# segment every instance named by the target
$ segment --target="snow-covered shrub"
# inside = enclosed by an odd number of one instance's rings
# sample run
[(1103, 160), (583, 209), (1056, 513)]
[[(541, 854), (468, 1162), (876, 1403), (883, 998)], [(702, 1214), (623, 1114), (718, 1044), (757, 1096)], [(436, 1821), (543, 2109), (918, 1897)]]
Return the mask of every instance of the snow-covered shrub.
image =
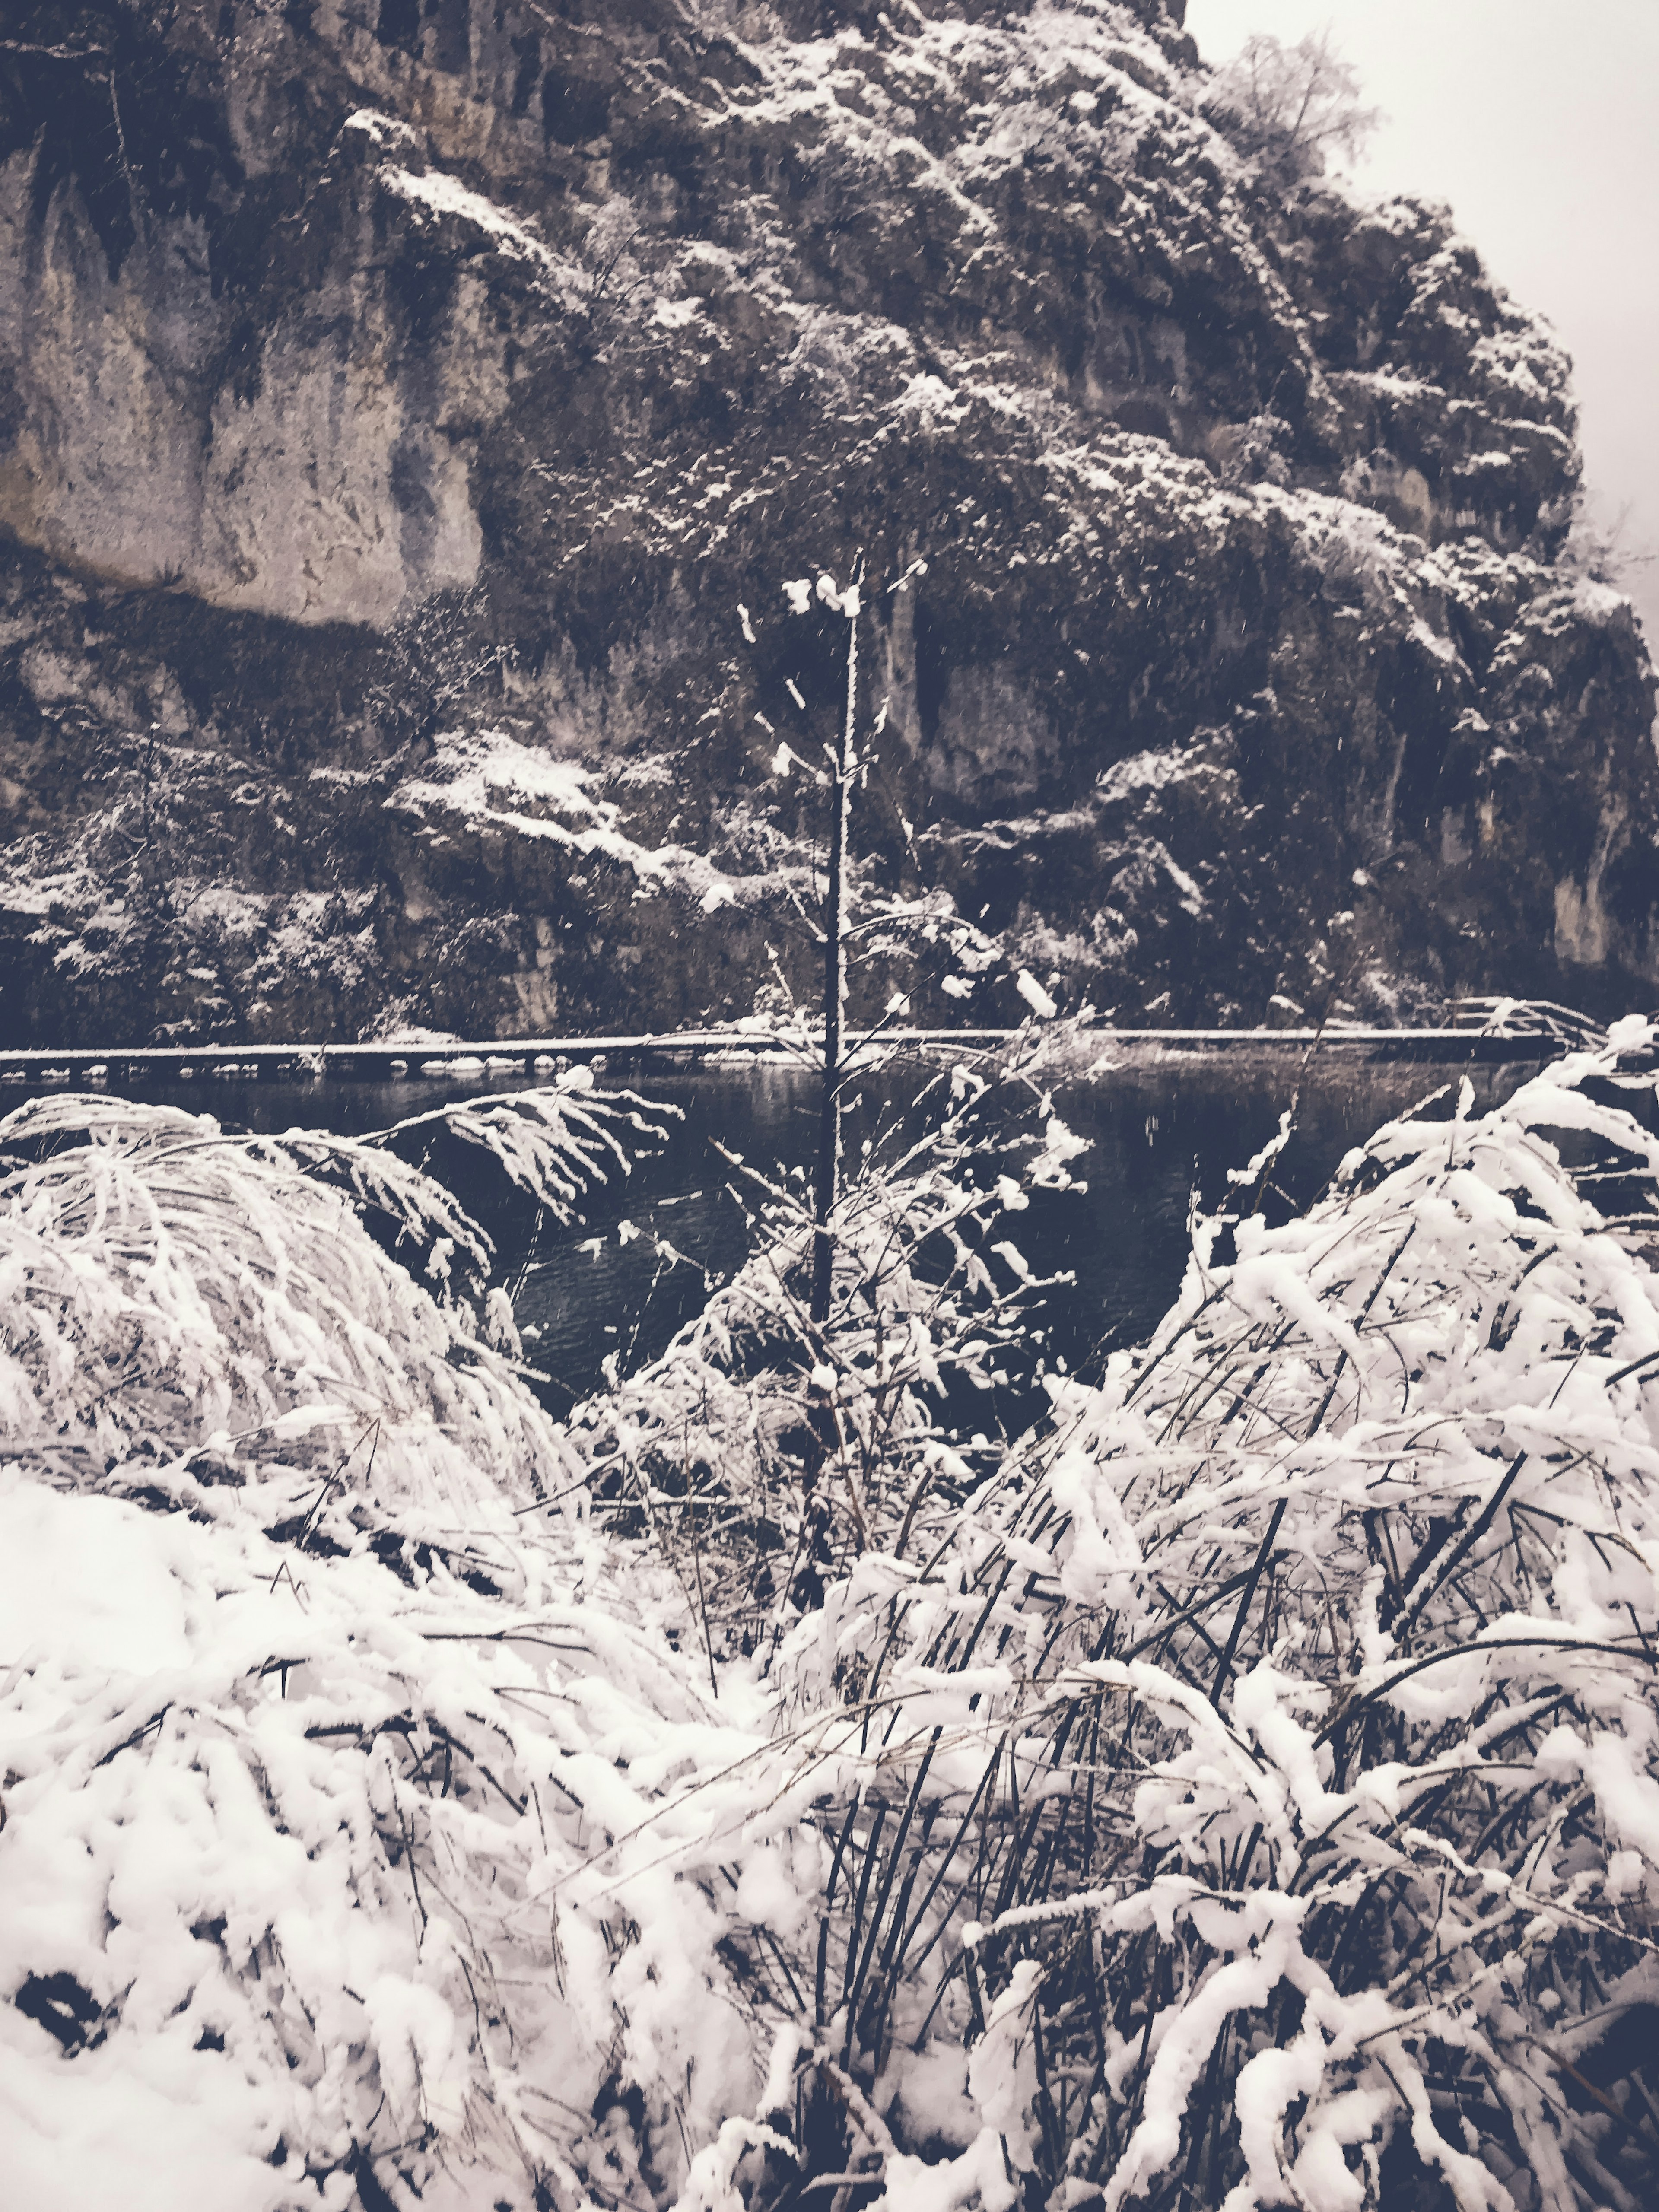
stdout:
[[(892, 2212), (964, 2202), (1248, 2208), (1633, 2208), (1658, 2191), (1659, 1714), (1659, 1306), (1655, 1079), (1618, 1067), (1651, 1033), (1624, 1024), (1608, 1052), (1563, 1062), (1484, 1118), (1423, 1112), (1379, 1132), (1306, 1217), (1273, 1230), (1255, 1218), (1202, 1233), (1182, 1300), (1146, 1350), (1115, 1356), (1100, 1388), (1052, 1379), (1052, 1416), (959, 1512), (928, 1559), (867, 1556), (793, 1638), (780, 1670), (798, 1744), (842, 1760), (813, 1814), (830, 1850), (798, 2106), (802, 2151), (882, 2179)], [(832, 2067), (863, 2100), (831, 2107)]]
[[(684, 2150), (753, 2098), (750, 2045), (717, 1950), (725, 1924), (702, 1891), (664, 1872), (665, 1784), (721, 1770), (753, 1747), (698, 1691), (651, 1620), (649, 1577), (610, 1574), (574, 1534), (521, 1539), (514, 1598), (483, 1595), (435, 1566), (410, 1586), (374, 1551), (318, 1559), (267, 1535), (231, 1492), (210, 1492), (203, 1514), (147, 1512), (127, 1499), (58, 1490), (10, 1464), (0, 1470), (0, 1583), (6, 1627), (4, 1828), (0, 1832), (0, 2124), (9, 2201), (46, 2212), (210, 2203), (225, 2212), (392, 2203), (524, 2208), (586, 2197), (646, 2207), (680, 2177)], [(604, 2116), (631, 2094), (639, 2109), (622, 2128)]]
[[(384, 1148), (318, 1134), (233, 1139), (207, 1119), (94, 1098), (28, 1105), (0, 1125), (0, 2198), (43, 2212), (211, 2204), (217, 2212), (422, 2205), (648, 2204), (675, 2190), (689, 2153), (754, 2095), (751, 2041), (717, 1948), (726, 1928), (708, 1890), (666, 1868), (676, 1796), (756, 1749), (738, 1711), (714, 1709), (658, 1621), (672, 1587), (637, 1555), (616, 1566), (580, 1514), (541, 1503), (562, 1458), (548, 1419), (460, 1302), (441, 1303), (364, 1228), (362, 1200), (417, 1237), (440, 1285), (483, 1244), (453, 1201)], [(635, 1107), (570, 1086), (459, 1109), (460, 1124), (556, 1209), (608, 1162)]]
[[(0, 1190), (7, 1436), (1, 1474), (0, 2137), (30, 2205), (408, 2206), (666, 2205), (702, 2212), (829, 2200), (902, 2212), (1031, 2203), (1320, 2212), (1637, 2212), (1659, 2192), (1659, 1118), (1654, 1032), (1632, 1024), (1474, 1117), (1468, 1090), (1381, 1130), (1302, 1219), (1200, 1224), (1182, 1297), (1146, 1349), (1115, 1356), (1098, 1385), (1047, 1375), (1042, 1418), (906, 1494), (940, 1443), (939, 1346), (971, 1394), (1019, 1348), (1012, 1285), (973, 1275), (1024, 1185), (989, 1176), (962, 1119), (890, 1182), (846, 1195), (832, 1321), (816, 1343), (800, 1316), (809, 1216), (779, 1212), (770, 1277), (717, 1299), (706, 1327), (558, 1436), (501, 1360), (407, 1277), (295, 1150), (147, 1123), (118, 1175), (66, 1151), (20, 1166)], [(821, 1601), (790, 1617), (742, 1583), (742, 1522), (790, 1409), (837, 1504)], [(542, 1500), (585, 1465), (617, 1478), (637, 1544)], [(374, 1472), (313, 1457), (327, 1386), (361, 1425), (382, 1391)], [(217, 1288), (196, 1315), (167, 1241), (188, 1223)], [(1035, 1173), (1060, 1174), (1069, 1141), (1050, 1124)], [(744, 1589), (768, 1665), (741, 1657)], [(259, 1440), (221, 1433), (246, 1397)]]
[[(295, 1130), (280, 1137), (228, 1134), (210, 1118), (97, 1096), (39, 1098), (0, 1121), (0, 1426), (8, 1450), (58, 1480), (193, 1507), (210, 1485), (258, 1483), (268, 1522), (314, 1552), (391, 1529), (463, 1553), (484, 1574), (491, 1531), (509, 1530), (551, 1461), (546, 1424), (529, 1395), (504, 1388), (500, 1338), (511, 1344), (511, 1310), (485, 1291), (490, 1242), (441, 1185), (398, 1156), (396, 1143), (444, 1131), (488, 1151), (529, 1196), (565, 1218), (582, 1189), (629, 1165), (617, 1133), (654, 1144), (665, 1132), (631, 1096), (596, 1093), (585, 1070), (556, 1087), (444, 1106), (366, 1139)], [(422, 1267), (434, 1296), (359, 1225), (362, 1209)]]
[(839, 1196), (832, 1218), (836, 1251), (829, 1316), (818, 1323), (810, 1311), (814, 1206), (805, 1186), (730, 1162), (753, 1206), (750, 1259), (653, 1362), (574, 1412), (568, 1433), (574, 1462), (613, 1523), (635, 1534), (648, 1526), (675, 1570), (714, 1659), (774, 1650), (786, 1626), (866, 1551), (914, 1558), (1006, 1449), (999, 1413), (1031, 1386), (1042, 1353), (1036, 1310), (1052, 1281), (1038, 1279), (1014, 1241), (1032, 1182), (1063, 1187), (1079, 1146), (1030, 1078), (1043, 1041), (1026, 1036), (989, 1075), (964, 1060), (925, 1085), (911, 1114), (878, 1137)]

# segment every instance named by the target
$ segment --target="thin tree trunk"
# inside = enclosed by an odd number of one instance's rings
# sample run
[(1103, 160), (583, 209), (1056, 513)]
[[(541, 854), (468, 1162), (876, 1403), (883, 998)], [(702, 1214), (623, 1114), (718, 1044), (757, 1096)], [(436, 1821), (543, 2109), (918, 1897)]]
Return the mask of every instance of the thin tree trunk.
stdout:
[(858, 637), (858, 598), (854, 596), (849, 617), (846, 714), (835, 763), (825, 910), (824, 1037), (820, 1139), (816, 1186), (815, 1230), (810, 1314), (821, 1325), (829, 1316), (835, 1249), (830, 1219), (839, 1191), (842, 1038), (846, 987), (847, 848), (852, 787), (857, 763), (854, 752)]

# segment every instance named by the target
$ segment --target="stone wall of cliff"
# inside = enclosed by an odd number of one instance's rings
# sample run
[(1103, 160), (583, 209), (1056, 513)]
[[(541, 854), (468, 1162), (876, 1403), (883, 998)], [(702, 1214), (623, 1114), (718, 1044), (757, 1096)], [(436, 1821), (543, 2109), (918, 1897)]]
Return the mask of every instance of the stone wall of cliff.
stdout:
[[(598, 0), (585, 16), (533, 0), (33, 1), (0, 45), (0, 1030), (14, 1042), (358, 1035), (413, 1021), (483, 1036), (702, 1019), (811, 985), (819, 791), (779, 750), (812, 758), (836, 717), (844, 623), (790, 612), (784, 580), (868, 564), (866, 719), (887, 712), (856, 831), (870, 891), (898, 901), (941, 892), (1008, 935), (1028, 965), (1137, 1023), (1431, 1014), (1460, 990), (1546, 991), (1606, 1008), (1651, 999), (1659, 972), (1652, 677), (1628, 606), (1561, 558), (1577, 476), (1567, 364), (1545, 330), (1493, 286), (1443, 210), (1264, 178), (1206, 111), (1211, 82), (1168, 0), (890, 8)], [(989, 1019), (1003, 985), (948, 997), (923, 957), (916, 1012)]]

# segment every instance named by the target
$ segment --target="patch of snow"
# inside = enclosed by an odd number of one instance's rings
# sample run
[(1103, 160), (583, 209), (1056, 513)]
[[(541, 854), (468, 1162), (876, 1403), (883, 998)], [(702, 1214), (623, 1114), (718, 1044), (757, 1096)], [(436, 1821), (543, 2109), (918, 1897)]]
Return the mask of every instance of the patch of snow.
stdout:
[(1056, 1002), (1027, 970), (1022, 969), (1016, 979), (1016, 988), (1021, 998), (1041, 1019), (1052, 1019), (1058, 1012)]
[(459, 180), (440, 170), (428, 170), (421, 174), (389, 163), (379, 173), (386, 188), (429, 219), (448, 217), (461, 220), (483, 236), (495, 250), (550, 269), (555, 264), (546, 245), (490, 201), (461, 185)]

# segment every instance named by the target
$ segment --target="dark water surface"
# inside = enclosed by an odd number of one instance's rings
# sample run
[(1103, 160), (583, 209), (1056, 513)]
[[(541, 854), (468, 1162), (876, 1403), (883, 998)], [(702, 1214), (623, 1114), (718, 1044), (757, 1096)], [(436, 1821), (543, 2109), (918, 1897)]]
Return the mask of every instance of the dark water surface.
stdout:
[[(680, 1110), (666, 1146), (591, 1192), (580, 1220), (562, 1228), (509, 1187), (483, 1153), (442, 1139), (429, 1148), (426, 1161), (490, 1232), (532, 1360), (562, 1386), (548, 1395), (556, 1411), (598, 1382), (605, 1354), (619, 1352), (623, 1370), (659, 1349), (705, 1299), (705, 1278), (731, 1273), (747, 1253), (746, 1218), (713, 1139), (763, 1170), (806, 1168), (816, 1152), (818, 1097), (809, 1070), (752, 1060), (669, 1074), (600, 1073), (598, 1078)], [(1054, 1297), (1052, 1345), (1073, 1365), (1091, 1366), (1102, 1347), (1136, 1341), (1152, 1330), (1176, 1293), (1188, 1255), (1190, 1196), (1209, 1207), (1226, 1195), (1226, 1175), (1269, 1140), (1303, 1072), (1300, 1052), (1253, 1043), (1216, 1052), (1134, 1049), (1054, 1093), (1054, 1108), (1091, 1149), (1073, 1164), (1087, 1190), (1040, 1194), (1012, 1227), (1024, 1255), (1039, 1272), (1074, 1271), (1076, 1290)], [(1388, 1120), (1468, 1073), (1482, 1107), (1508, 1095), (1540, 1064), (1441, 1065), (1331, 1051), (1304, 1075), (1295, 1133), (1276, 1175), (1288, 1200), (1298, 1206), (1315, 1197), (1344, 1154)], [(218, 1078), (127, 1086), (132, 1095), (216, 1115), (226, 1127), (279, 1133), (295, 1126), (359, 1133), (384, 1127), (451, 1098), (524, 1087), (523, 1075), (479, 1073), (395, 1081)], [(848, 1129), (849, 1153), (943, 1064), (899, 1061), (866, 1082)], [(671, 1265), (659, 1249), (665, 1241), (685, 1258)], [(0, 1109), (21, 1095), (0, 1092)], [(641, 1232), (623, 1241), (623, 1222)]]

